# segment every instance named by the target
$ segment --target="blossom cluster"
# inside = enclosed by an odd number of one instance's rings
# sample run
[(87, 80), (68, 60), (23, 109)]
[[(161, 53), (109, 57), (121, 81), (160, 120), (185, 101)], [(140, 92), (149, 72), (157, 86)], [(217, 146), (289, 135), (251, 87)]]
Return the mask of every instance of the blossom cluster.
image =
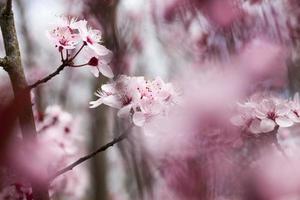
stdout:
[(17, 183), (16, 183), (4, 188), (2, 192), (0, 194), (0, 199), (7, 200), (33, 200), (32, 190), (30, 187)]
[[(111, 78), (114, 76), (112, 71), (108, 64), (110, 63), (111, 59), (111, 51), (101, 44), (102, 40), (102, 34), (100, 30), (96, 30), (89, 27), (86, 20), (79, 20), (62, 18), (61, 22), (59, 23), (52, 29), (47, 34), (50, 40), (54, 43), (56, 48), (61, 52), (63, 61), (68, 61), (71, 67), (91, 66), (91, 71), (97, 78), (100, 73), (109, 78)], [(73, 65), (72, 62), (74, 59), (83, 50), (87, 58), (87, 62), (83, 64), (77, 65)], [(76, 48), (80, 48), (79, 49), (72, 58), (69, 54), (69, 50), (75, 50)], [(64, 58), (63, 52), (66, 51), (66, 58)]]
[[(31, 159), (23, 158), (22, 155), (14, 154), (16, 164), (22, 166), (22, 173), (29, 174), (38, 179), (43, 179), (66, 166), (70, 163), (77, 159), (79, 154), (83, 153), (84, 145), (84, 139), (77, 130), (75, 118), (73, 118), (71, 114), (61, 109), (61, 107), (55, 105), (53, 106), (49, 106), (43, 114), (36, 113), (35, 116), (37, 128), (39, 132), (36, 143), (32, 144), (30, 142)], [(51, 199), (58, 196), (64, 199), (70, 199), (74, 200), (79, 199), (84, 195), (86, 188), (88, 184), (86, 168), (80, 167), (71, 173), (65, 174), (57, 178), (50, 184), (49, 189)], [(0, 193), (0, 199), (17, 200), (15, 199), (26, 200), (32, 200), (32, 192), (31, 187), (19, 178), (16, 178), (11, 181), (13, 184), (5, 186)], [(38, 172), (42, 168), (47, 168), (47, 175)], [(18, 146), (14, 148), (20, 148)]]
[[(79, 154), (83, 153), (81, 149), (84, 149), (84, 139), (82, 135), (77, 131), (78, 127), (75, 126), (76, 120), (71, 114), (65, 111), (60, 107), (60, 106), (55, 105), (47, 107), (45, 112), (43, 118), (38, 121), (37, 126), (40, 133), (38, 139), (40, 151), (44, 152), (48, 156), (47, 163), (47, 167), (50, 173), (58, 170), (66, 166), (70, 163), (77, 159)], [(51, 196), (55, 196), (59, 195), (65, 199), (80, 199), (85, 191), (87, 185), (86, 174), (87, 173), (85, 168), (80, 168), (72, 173), (63, 175), (55, 180), (50, 186), (50, 192)]]
[(239, 114), (233, 117), (231, 121), (234, 125), (239, 126), (248, 131), (255, 134), (263, 133), (267, 133), (272, 131), (277, 128), (283, 127), (283, 128), (292, 126), (296, 123), (300, 123), (300, 106), (299, 95), (300, 94), (296, 93), (293, 99), (283, 99), (275, 96), (269, 95), (268, 96), (264, 95), (257, 94), (252, 96), (249, 101), (238, 105)]
[(108, 106), (119, 109), (118, 114), (119, 118), (130, 118), (136, 126), (142, 126), (148, 121), (155, 116), (159, 115), (163, 115), (167, 113), (169, 108), (173, 105), (177, 103), (178, 99), (178, 94), (175, 89), (171, 83), (165, 83), (159, 78), (157, 78), (152, 81), (145, 80), (144, 77), (132, 77), (121, 75), (114, 82), (102, 85), (101, 90), (97, 91), (95, 95), (100, 98), (98, 100), (90, 102), (90, 107), (94, 108), (102, 104), (108, 105)]

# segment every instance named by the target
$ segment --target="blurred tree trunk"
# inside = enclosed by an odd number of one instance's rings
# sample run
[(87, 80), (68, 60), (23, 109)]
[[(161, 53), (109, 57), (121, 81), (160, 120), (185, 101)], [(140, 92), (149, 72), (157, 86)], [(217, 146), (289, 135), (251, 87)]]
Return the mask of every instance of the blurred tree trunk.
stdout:
[[(113, 51), (114, 55), (114, 61), (118, 50), (118, 45), (116, 37), (115, 24), (117, 1), (112, 2), (102, 1), (94, 1), (86, 0), (87, 10), (85, 10), (86, 20), (92, 15), (100, 22), (103, 27), (105, 44), (107, 48)], [(106, 153), (103, 153), (92, 160), (92, 173), (91, 175), (93, 180), (94, 198), (96, 200), (108, 200), (109, 198), (107, 187), (107, 166)], [(92, 148), (95, 149), (105, 142), (108, 136), (107, 133), (108, 129), (107, 112), (109, 110), (104, 107), (99, 107), (91, 112), (91, 119)], [(93, 92), (100, 88), (101, 85), (107, 81), (107, 79), (101, 77), (100, 79), (95, 79), (93, 82)], [(118, 70), (112, 66), (115, 73), (118, 73)]]
[[(25, 52), (23, 57), (24, 59), (24, 68), (27, 69), (33, 70), (33, 69), (38, 67), (34, 59), (34, 56), (36, 52), (34, 41), (32, 41), (31, 35), (28, 29), (28, 20), (26, 8), (25, 1), (19, 0), (15, 0), (16, 4), (18, 8), (20, 17), (19, 16), (20, 24), (20, 29), (22, 33), (23, 38), (25, 47)], [(44, 109), (43, 101), (42, 96), (42, 87), (39, 87), (35, 89), (35, 105), (38, 112), (43, 113)]]
[[(91, 161), (91, 171), (92, 185), (94, 193), (94, 200), (108, 200), (107, 185), (107, 175), (106, 156), (106, 152), (102, 152), (104, 153), (98, 155), (93, 159)], [(91, 151), (96, 149), (103, 144), (107, 137), (107, 108), (102, 106), (91, 110), (91, 116), (90, 114), (91, 122)], [(96, 81), (93, 81), (93, 91), (95, 91), (104, 83), (104, 79), (96, 79)]]

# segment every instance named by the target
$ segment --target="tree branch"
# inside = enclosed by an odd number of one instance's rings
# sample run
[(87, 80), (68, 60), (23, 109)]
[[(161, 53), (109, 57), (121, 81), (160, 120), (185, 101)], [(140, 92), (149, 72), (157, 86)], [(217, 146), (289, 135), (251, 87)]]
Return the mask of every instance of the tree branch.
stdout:
[(130, 126), (127, 130), (116, 138), (115, 138), (110, 142), (102, 146), (95, 151), (85, 156), (80, 158), (76, 161), (64, 168), (58, 171), (51, 176), (49, 180), (49, 183), (53, 181), (54, 179), (63, 174), (67, 172), (72, 170), (73, 168), (90, 159), (97, 155), (97, 154), (106, 150), (111, 147), (117, 143), (122, 141), (122, 140), (126, 139), (129, 133), (130, 133), (130, 128), (131, 128)]
[(30, 90), (40, 85), (41, 84), (48, 82), (50, 80), (61, 72), (64, 68), (68, 66), (68, 64), (66, 63), (64, 63), (60, 65), (54, 72), (43, 78), (37, 81), (33, 84), (28, 86), (29, 91)]
[(12, 0), (7, 0), (5, 9), (4, 13), (7, 15), (11, 14), (12, 12)]
[[(30, 92), (27, 88), (28, 86), (25, 76), (21, 61), (21, 58), (18, 40), (17, 37), (12, 9), (12, 0), (8, 0), (5, 7), (1, 6), (0, 18), (0, 22), (5, 50), (6, 57), (0, 61), (4, 68), (7, 72), (10, 78), (15, 98), (15, 99), (22, 98), (22, 111), (18, 113), (19, 122), (23, 138), (25, 142), (30, 141), (35, 141), (37, 134), (33, 115), (31, 99)], [(36, 200), (49, 200), (48, 187), (47, 183), (43, 182), (38, 183), (32, 179), (34, 177), (28, 177), (32, 187), (33, 193), (33, 198)], [(29, 157), (31, 152), (26, 152)]]
[(5, 68), (5, 67), (7, 64), (7, 59), (5, 56), (4, 58), (0, 58), (0, 66)]

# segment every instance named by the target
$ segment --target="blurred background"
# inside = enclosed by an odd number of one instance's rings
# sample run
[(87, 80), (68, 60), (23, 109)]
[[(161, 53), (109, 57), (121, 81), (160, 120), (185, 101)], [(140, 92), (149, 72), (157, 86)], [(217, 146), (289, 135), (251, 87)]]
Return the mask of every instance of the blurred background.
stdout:
[[(191, 80), (203, 80), (189, 83), (200, 86), (194, 93), (201, 93), (214, 79), (218, 84), (213, 95), (228, 91), (223, 88), (230, 81), (231, 85), (247, 85), (242, 94), (246, 96), (256, 90), (272, 90), (288, 96), (300, 91), (300, 60), (299, 56), (300, 16), (300, 1), (294, 0), (125, 0), (13, 0), (14, 10), (23, 63), (26, 73), (28, 82), (32, 83), (55, 70), (60, 64), (60, 57), (57, 51), (47, 38), (46, 33), (63, 15), (87, 20), (92, 27), (102, 31), (104, 45), (114, 53), (111, 66), (115, 74), (140, 75), (150, 78), (161, 77), (166, 81), (176, 81), (179, 85), (192, 88), (187, 82)], [(182, 147), (172, 137), (160, 143), (151, 141), (160, 139), (134, 129), (134, 137), (99, 155), (74, 171), (78, 175), (72, 183), (60, 183), (62, 188), (66, 186), (76, 191), (75, 197), (69, 194), (57, 195), (57, 199), (106, 200), (178, 199), (182, 200), (205, 199), (247, 199), (233, 192), (235, 185), (227, 185), (226, 181), (211, 177), (221, 177), (223, 172), (218, 169), (213, 173), (202, 174), (196, 169), (209, 168), (205, 166), (199, 167), (199, 162), (206, 162), (206, 157), (196, 158), (194, 153), (206, 148), (206, 144), (199, 144), (201, 150), (193, 149), (192, 153), (176, 154), (173, 146)], [(51, 81), (34, 90), (34, 103), (38, 113), (51, 113), (48, 107), (58, 105), (63, 112), (69, 113), (72, 117), (71, 127), (79, 143), (71, 144), (81, 148), (70, 160), (74, 160), (104, 144), (124, 129), (124, 123), (117, 119), (115, 110), (102, 106), (95, 109), (89, 109), (88, 102), (95, 99), (94, 93), (107, 79), (93, 77), (86, 67), (72, 69), (66, 69)], [(0, 69), (0, 86), (3, 92), (9, 80), (5, 72)], [(208, 75), (214, 70), (225, 70), (224, 76), (220, 82), (220, 76)], [(157, 132), (163, 132), (167, 127), (155, 127)], [(2, 103), (12, 95), (7, 92)], [(203, 177), (210, 181), (203, 187)], [(207, 82), (201, 76), (211, 77)], [(4, 54), (2, 43), (1, 46), (1, 58)], [(180, 155), (178, 159), (167, 159)], [(226, 163), (226, 171), (231, 171)], [(163, 153), (158, 158), (154, 155)], [(224, 94), (220, 98), (228, 95)]]

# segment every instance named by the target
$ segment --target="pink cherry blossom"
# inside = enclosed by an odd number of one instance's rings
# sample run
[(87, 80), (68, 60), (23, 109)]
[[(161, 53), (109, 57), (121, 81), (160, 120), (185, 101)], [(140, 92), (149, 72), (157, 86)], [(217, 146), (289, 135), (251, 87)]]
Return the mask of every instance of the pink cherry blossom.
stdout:
[(107, 52), (105, 55), (98, 55), (93, 51), (89, 49), (88, 48), (85, 52), (87, 58), (89, 59), (88, 62), (87, 62), (90, 67), (90, 70), (92, 74), (96, 77), (99, 77), (99, 74), (101, 74), (108, 78), (113, 78), (114, 76), (113, 72), (109, 65), (110, 61), (111, 63), (112, 55), (112, 51), (111, 53), (108, 49)]
[(62, 19), (60, 23), (51, 30), (49, 31), (47, 35), (48, 35), (49, 39), (51, 39), (57, 48), (61, 51), (64, 49), (75, 49), (77, 45), (80, 41), (80, 39), (79, 35), (75, 29), (74, 23), (75, 24), (76, 23), (74, 18), (69, 20), (64, 18), (65, 19)]
[(256, 98), (260, 95), (254, 95), (249, 101), (243, 104), (239, 104), (239, 109), (240, 113), (231, 120), (233, 124), (241, 127), (248, 128), (250, 132), (255, 133), (265, 133), (273, 131), (277, 127), (291, 127), (294, 123), (290, 116), (292, 111), (290, 106), (290, 102), (284, 99), (279, 98), (272, 96), (261, 96), (261, 98)]
[(95, 101), (90, 102), (90, 107), (94, 108), (103, 104), (107, 105), (111, 107), (119, 109), (118, 114), (119, 118), (130, 118), (134, 124), (138, 126), (142, 126), (153, 117), (159, 115), (163, 115), (167, 113), (169, 107), (175, 104), (177, 99), (178, 95), (171, 83), (164, 83), (159, 77), (152, 81), (148, 81), (143, 78), (145, 77), (129, 77), (122, 74), (116, 81), (109, 84), (102, 85), (101, 91), (96, 92), (96, 96), (100, 98)]
[(32, 190), (30, 187), (17, 183), (10, 185), (4, 188), (3, 189), (0, 193), (0, 199), (3, 200), (33, 200), (32, 191)]
[(76, 23), (75, 26), (78, 30), (81, 38), (89, 48), (91, 48), (97, 55), (102, 56), (103, 56), (109, 53), (109, 50), (104, 46), (100, 44), (102, 41), (102, 34), (100, 30), (96, 30), (89, 27), (88, 28), (87, 21), (85, 20), (81, 20)]
[(291, 112), (289, 114), (290, 119), (292, 119), (295, 123), (299, 123), (300, 121), (300, 106), (299, 93), (297, 93), (293, 96), (295, 97), (291, 100), (290, 99), (289, 105), (290, 103)]

